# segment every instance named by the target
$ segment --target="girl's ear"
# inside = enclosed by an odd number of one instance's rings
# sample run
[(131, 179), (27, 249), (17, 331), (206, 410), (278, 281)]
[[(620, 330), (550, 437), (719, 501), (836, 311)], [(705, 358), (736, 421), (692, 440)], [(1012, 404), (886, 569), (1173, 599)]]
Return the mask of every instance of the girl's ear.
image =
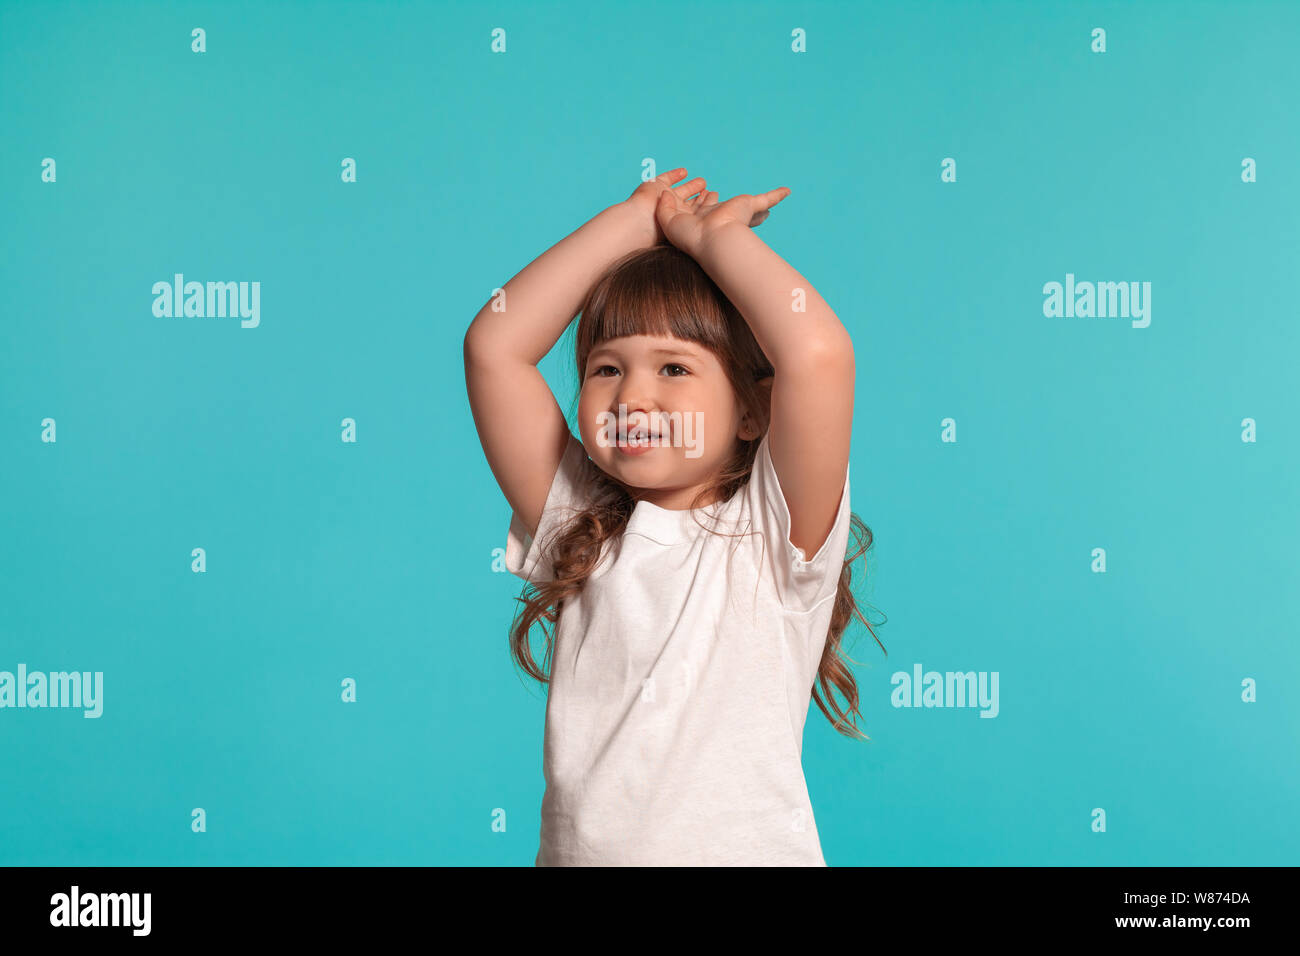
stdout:
[(749, 441), (756, 439), (764, 433), (766, 425), (770, 417), (771, 388), (774, 381), (772, 375), (756, 381), (757, 398), (762, 407), (756, 415), (753, 411), (746, 412), (742, 418), (739, 434), (742, 440)]

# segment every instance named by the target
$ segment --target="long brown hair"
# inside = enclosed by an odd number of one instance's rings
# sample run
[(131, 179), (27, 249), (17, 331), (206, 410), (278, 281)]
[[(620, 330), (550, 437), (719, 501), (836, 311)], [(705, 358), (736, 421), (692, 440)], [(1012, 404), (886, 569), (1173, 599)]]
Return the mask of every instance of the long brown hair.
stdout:
[[(720, 361), (734, 389), (737, 401), (760, 423), (760, 438), (740, 442), (739, 451), (695, 498), (693, 509), (706, 501), (726, 502), (749, 480), (762, 433), (766, 431), (769, 407), (763, 380), (775, 374), (742, 315), (692, 257), (667, 243), (629, 253), (610, 265), (585, 296), (575, 336), (575, 355), (580, 389), (589, 354), (597, 345), (612, 339), (634, 335), (671, 336), (707, 347)], [(621, 536), (637, 503), (624, 487), (589, 461), (584, 462), (583, 487), (591, 488), (591, 502), (554, 535), (550, 550), (554, 579), (538, 584), (526, 583), (511, 631), (511, 655), (516, 664), (536, 680), (548, 684), (555, 628), (565, 601), (575, 598), (601, 559), (606, 542)], [(840, 642), (851, 618), (861, 620), (884, 651), (852, 592), (852, 564), (872, 546), (873, 534), (857, 515), (851, 513), (851, 529), (858, 546), (844, 559), (826, 642), (811, 696), (836, 729), (847, 736), (868, 739), (851, 720), (851, 714), (860, 717), (858, 688)], [(541, 668), (534, 660), (528, 638), (533, 625), (541, 620), (546, 647)], [(831, 688), (838, 690), (848, 705), (847, 712), (836, 703)], [(834, 717), (818, 691), (818, 686), (835, 712)]]

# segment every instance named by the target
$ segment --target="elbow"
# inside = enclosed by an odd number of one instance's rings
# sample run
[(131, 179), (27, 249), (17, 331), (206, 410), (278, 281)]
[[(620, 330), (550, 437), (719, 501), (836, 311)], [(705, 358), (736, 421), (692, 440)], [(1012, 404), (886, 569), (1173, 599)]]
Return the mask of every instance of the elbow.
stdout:
[(820, 336), (804, 344), (806, 349), (804, 359), (806, 366), (815, 372), (825, 373), (838, 372), (852, 377), (855, 373), (855, 359), (852, 341), (846, 329), (840, 334)]
[(476, 334), (476, 325), (472, 323), (466, 332), (463, 341), (463, 355), (464, 361), (467, 366), (483, 354), (482, 334), (480, 329)]
[(842, 338), (836, 343), (836, 350), (841, 359), (851, 370), (855, 368), (855, 359), (853, 345), (851, 337), (845, 329)]

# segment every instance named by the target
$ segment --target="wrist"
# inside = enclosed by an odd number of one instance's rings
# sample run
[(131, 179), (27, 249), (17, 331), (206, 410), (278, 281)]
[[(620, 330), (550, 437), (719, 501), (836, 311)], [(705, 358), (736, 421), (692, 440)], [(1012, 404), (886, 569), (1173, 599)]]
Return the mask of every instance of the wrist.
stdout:
[(729, 220), (717, 226), (706, 226), (702, 232), (695, 253), (696, 260), (702, 262), (713, 254), (719, 246), (733, 243), (737, 237), (744, 233), (752, 234), (751, 228), (745, 224), (735, 220)]
[(659, 241), (659, 231), (656, 224), (653, 212), (648, 213), (644, 208), (628, 199), (614, 204), (605, 211), (617, 225), (621, 235), (636, 248), (642, 249), (651, 247)]

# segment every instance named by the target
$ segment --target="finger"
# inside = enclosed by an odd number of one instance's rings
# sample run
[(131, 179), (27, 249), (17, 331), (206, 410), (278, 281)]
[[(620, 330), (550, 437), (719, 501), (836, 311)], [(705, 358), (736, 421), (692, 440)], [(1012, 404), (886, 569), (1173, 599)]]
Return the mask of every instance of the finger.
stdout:
[(778, 203), (791, 194), (791, 190), (787, 187), (780, 187), (755, 197), (762, 208), (766, 209)]
[(677, 168), (661, 174), (655, 179), (661, 181), (670, 186), (676, 181), (687, 174), (686, 168)]
[(672, 221), (679, 216), (692, 214), (689, 205), (683, 202), (670, 190), (665, 190), (659, 195), (655, 210), (655, 218), (660, 228), (666, 235)]
[(667, 190), (664, 192), (668, 195), (667, 205), (669, 209), (679, 212), (686, 211), (692, 211), (694, 207), (694, 200), (683, 197), (679, 195), (673, 190)]
[(705, 187), (706, 183), (702, 177), (697, 177), (674, 187), (672, 189), (683, 201), (699, 192)]

